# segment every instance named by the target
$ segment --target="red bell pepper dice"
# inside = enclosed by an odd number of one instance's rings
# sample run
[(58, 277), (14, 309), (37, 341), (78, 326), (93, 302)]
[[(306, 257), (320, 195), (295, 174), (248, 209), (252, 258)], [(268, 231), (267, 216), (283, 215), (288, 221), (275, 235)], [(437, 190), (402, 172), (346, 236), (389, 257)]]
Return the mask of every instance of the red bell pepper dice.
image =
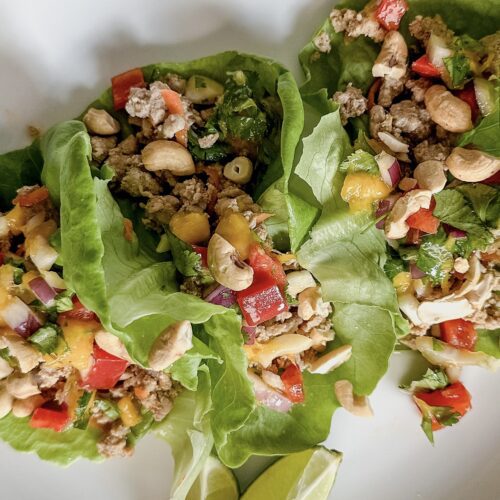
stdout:
[(255, 326), (263, 322), (273, 318), (287, 309), (287, 304), (278, 286), (276, 281), (269, 273), (261, 271), (254, 272), (254, 277), (252, 285), (243, 291), (236, 292), (237, 297), (237, 301), (248, 326)]
[(457, 319), (446, 321), (440, 324), (441, 339), (445, 342), (459, 349), (472, 350), (474, 349), (477, 339), (477, 333), (472, 322), (461, 319)]
[(408, 5), (405, 0), (379, 0), (375, 14), (375, 16), (378, 22), (387, 30), (397, 30), (399, 27), (400, 21), (408, 9)]
[(119, 110), (124, 109), (128, 99), (131, 87), (145, 87), (145, 82), (143, 73), (141, 68), (136, 68), (113, 77), (111, 80), (112, 84), (112, 91), (114, 106), (115, 110)]
[[(471, 397), (469, 393), (462, 383), (456, 382), (442, 389), (435, 390), (430, 392), (419, 392), (415, 394), (415, 397), (423, 401), (428, 405), (434, 407), (448, 407), (461, 416), (463, 416), (471, 409)], [(432, 430), (439, 430), (444, 426), (436, 420), (433, 420), (432, 425)]]
[(480, 182), (484, 184), (495, 185), (499, 185), (500, 183), (500, 171), (490, 177), (482, 181)]
[(250, 249), (248, 260), (249, 264), (254, 270), (254, 272), (261, 272), (270, 274), (275, 281), (279, 288), (283, 290), (287, 283), (286, 275), (281, 264), (278, 259), (266, 253), (260, 245), (254, 244)]
[(61, 432), (67, 427), (70, 422), (70, 418), (67, 407), (65, 404), (58, 407), (50, 404), (45, 404), (35, 409), (31, 417), (29, 424), (31, 428), (42, 429), (51, 429), (57, 432)]
[(93, 354), (94, 362), (88, 374), (81, 382), (81, 386), (90, 389), (101, 390), (110, 389), (114, 387), (128, 366), (128, 361), (117, 357), (103, 350), (96, 344), (94, 344)]
[(85, 307), (80, 301), (76, 295), (73, 295), (72, 300), (73, 306), (73, 310), (63, 312), (59, 316), (60, 319), (74, 319), (84, 321), (100, 321), (96, 314)]
[(432, 78), (441, 77), (440, 71), (437, 67), (432, 64), (427, 55), (423, 55), (412, 63), (411, 68), (414, 72), (418, 73), (420, 76)]
[(460, 98), (460, 99), (468, 104), (471, 109), (471, 113), (472, 121), (475, 122), (480, 113), (479, 107), (477, 101), (474, 86), (471, 82), (462, 89), (455, 92), (456, 97)]
[(424, 232), (428, 234), (435, 234), (439, 227), (440, 221), (432, 213), (432, 209), (427, 209), (421, 208), (419, 211), (409, 217), (406, 221), (410, 228), (419, 230)]
[(302, 403), (304, 400), (303, 379), (302, 374), (298, 366), (293, 364), (288, 366), (281, 375), (281, 379), (284, 385), (285, 389), (285, 394), (287, 398), (294, 403)]
[(207, 247), (203, 247), (195, 245), (192, 245), (193, 250), (201, 257), (201, 263), (202, 267), (208, 267), (207, 254)]

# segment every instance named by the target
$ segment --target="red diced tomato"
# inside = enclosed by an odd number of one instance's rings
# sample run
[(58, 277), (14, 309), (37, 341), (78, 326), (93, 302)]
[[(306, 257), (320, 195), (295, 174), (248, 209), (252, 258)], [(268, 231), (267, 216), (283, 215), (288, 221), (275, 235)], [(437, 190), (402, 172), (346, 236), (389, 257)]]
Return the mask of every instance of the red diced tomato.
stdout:
[(276, 281), (269, 272), (259, 271), (255, 271), (252, 285), (243, 291), (236, 292), (237, 297), (237, 301), (248, 326), (254, 326), (273, 318), (279, 314), (287, 310), (287, 304)]
[(427, 55), (423, 55), (412, 63), (411, 68), (413, 71), (424, 77), (433, 78), (440, 77), (441, 75), (439, 69), (431, 63)]
[(250, 249), (248, 260), (249, 264), (253, 268), (255, 272), (263, 272), (271, 275), (280, 289), (284, 289), (287, 282), (286, 275), (281, 264), (278, 259), (266, 253), (260, 245), (254, 244)]
[(40, 203), (46, 200), (49, 196), (49, 190), (44, 186), (36, 189), (26, 194), (21, 194), (15, 197), (12, 204), (16, 204), (22, 207), (31, 207)]
[(461, 319), (457, 319), (446, 321), (440, 324), (441, 339), (445, 342), (459, 349), (472, 350), (474, 349), (477, 339), (477, 333), (472, 322)]
[[(469, 393), (462, 383), (457, 382), (448, 386), (443, 389), (439, 389), (431, 392), (419, 392), (415, 394), (415, 397), (423, 401), (428, 405), (434, 407), (448, 407), (461, 416), (463, 416), (471, 409), (471, 397)], [(435, 420), (432, 421), (432, 431), (440, 430), (443, 426)]]
[(378, 22), (387, 30), (397, 30), (399, 27), (400, 21), (408, 9), (408, 3), (404, 0), (380, 0), (377, 7), (375, 15)]
[(88, 374), (81, 382), (81, 386), (90, 389), (99, 390), (110, 389), (114, 387), (128, 366), (128, 361), (117, 357), (105, 351), (96, 344), (95, 343), (93, 351), (93, 364)]
[(439, 219), (432, 214), (433, 210), (432, 206), (428, 209), (422, 208), (417, 212), (409, 217), (406, 221), (410, 228), (417, 229), (428, 234), (435, 234), (437, 231), (440, 223)]
[(287, 367), (281, 375), (281, 379), (284, 385), (285, 389), (285, 396), (289, 399), (294, 403), (302, 403), (304, 399), (303, 378), (299, 366), (292, 364)]
[(203, 247), (195, 245), (192, 245), (193, 250), (201, 257), (201, 263), (203, 267), (208, 267), (207, 254), (207, 247)]
[(458, 90), (455, 93), (456, 96), (468, 104), (471, 109), (471, 113), (472, 121), (475, 122), (480, 113), (479, 107), (476, 98), (474, 86), (471, 82), (464, 87), (464, 89)]
[(59, 318), (64, 319), (75, 319), (83, 321), (99, 321), (99, 320), (96, 314), (85, 307), (80, 301), (75, 294), (72, 298), (73, 305), (73, 309), (69, 311), (64, 312), (59, 315)]
[(420, 239), (422, 235), (420, 230), (416, 229), (410, 228), (406, 236), (406, 243), (410, 245), (419, 245), (420, 243)]
[(64, 404), (58, 407), (49, 404), (45, 404), (35, 409), (31, 417), (29, 424), (31, 428), (42, 429), (51, 429), (57, 432), (63, 431), (68, 425), (71, 419), (66, 405)]
[(112, 92), (115, 110), (124, 109), (130, 93), (130, 89), (136, 87), (144, 87), (145, 85), (144, 77), (142, 69), (136, 68), (113, 77), (111, 80), (112, 84)]

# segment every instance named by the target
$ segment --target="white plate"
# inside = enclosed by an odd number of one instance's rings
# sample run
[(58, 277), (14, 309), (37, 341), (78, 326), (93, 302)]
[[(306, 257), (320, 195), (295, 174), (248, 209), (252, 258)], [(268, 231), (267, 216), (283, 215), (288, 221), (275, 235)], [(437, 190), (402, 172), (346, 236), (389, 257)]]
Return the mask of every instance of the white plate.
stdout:
[[(57, 1), (0, 0), (0, 153), (27, 144), (26, 126), (33, 125), (45, 129), (55, 122), (75, 116), (108, 85), (111, 76), (129, 68), (163, 60), (186, 60), (228, 49), (235, 49), (271, 56), (285, 63), (301, 79), (296, 55), (329, 12), (332, 2), (325, 0), (181, 0), (174, 4), (170, 1), (88, 0), (79, 2)], [(336, 500), (373, 499), (493, 500), (500, 497), (500, 430), (499, 377), (476, 369), (467, 370), (464, 380), (473, 396), (474, 409), (458, 426), (438, 433), (434, 449), (419, 429), (419, 417), (409, 398), (396, 388), (408, 367), (408, 355), (402, 354), (392, 360), (390, 371), (371, 399), (376, 415), (372, 420), (356, 419), (339, 410), (334, 417), (332, 434), (326, 444), (344, 452), (344, 460), (334, 491)], [(97, 464), (81, 461), (66, 469), (61, 469), (34, 456), (17, 453), (0, 443), (0, 499), (5, 500), (52, 500), (61, 498), (105, 500), (166, 500), (172, 475), (172, 462), (167, 444), (149, 437), (139, 443), (133, 458)], [(262, 465), (262, 461), (253, 461), (239, 473), (245, 484)]]

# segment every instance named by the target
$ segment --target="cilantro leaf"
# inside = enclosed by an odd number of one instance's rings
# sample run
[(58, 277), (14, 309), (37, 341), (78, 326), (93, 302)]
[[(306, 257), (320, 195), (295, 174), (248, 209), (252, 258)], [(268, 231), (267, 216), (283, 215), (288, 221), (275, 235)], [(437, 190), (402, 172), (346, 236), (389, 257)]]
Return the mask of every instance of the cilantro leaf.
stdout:
[(82, 395), (78, 400), (76, 409), (75, 410), (75, 419), (73, 425), (73, 427), (80, 429), (86, 429), (89, 421), (90, 415), (90, 410), (93, 397), (95, 393), (84, 391)]
[[(191, 128), (188, 134), (188, 148), (190, 152), (196, 160), (210, 162), (216, 162), (224, 160), (230, 154), (230, 146), (219, 141), (209, 148), (204, 149), (200, 147), (198, 140), (200, 136)], [(217, 132), (216, 128), (215, 129), (205, 130), (203, 136)]]
[(53, 323), (47, 323), (42, 327), (38, 329), (35, 333), (28, 338), (28, 341), (35, 345), (41, 353), (49, 354), (55, 351), (58, 345), (59, 341), (59, 336), (61, 332), (59, 326)]
[(422, 429), (431, 443), (434, 444), (434, 439), (432, 427), (434, 422), (443, 426), (451, 426), (458, 422), (461, 416), (458, 412), (456, 412), (450, 407), (444, 407), (430, 406), (422, 400), (418, 398), (418, 393), (414, 396), (414, 400), (421, 412), (422, 416), (422, 420), (421, 425)]
[(415, 392), (425, 390), (433, 390), (440, 389), (446, 387), (449, 383), (448, 377), (444, 371), (440, 369), (433, 369), (429, 368), (420, 380), (413, 381), (408, 385), (403, 385), (399, 387), (410, 392)]
[(467, 183), (454, 188), (464, 195), (471, 204), (474, 211), (483, 222), (494, 228), (497, 228), (499, 224), (500, 214), (500, 189), (496, 187), (483, 184), (476, 184)]
[(384, 271), (388, 278), (392, 280), (395, 276), (402, 272), (404, 272), (408, 270), (407, 264), (400, 258), (389, 254), (387, 258), (386, 262), (384, 266)]
[(434, 284), (440, 284), (446, 278), (453, 268), (454, 259), (452, 253), (442, 245), (434, 243), (431, 241), (425, 241), (420, 245), (416, 263), (419, 269), (426, 273)]
[(187, 277), (196, 276), (200, 273), (201, 267), (201, 256), (193, 250), (192, 246), (179, 239), (170, 230), (166, 229), (166, 232), (169, 242), (173, 260), (175, 266), (180, 273)]
[(365, 172), (374, 175), (379, 175), (380, 171), (377, 163), (373, 155), (369, 153), (362, 149), (359, 149), (347, 157), (347, 159), (342, 162), (339, 168), (341, 172), (353, 173), (360, 172)]
[(448, 72), (450, 76), (451, 82), (453, 88), (460, 88), (470, 79), (472, 75), (470, 62), (468, 58), (463, 53), (457, 52), (453, 56), (444, 58), (443, 61)]
[(94, 403), (93, 407), (99, 410), (103, 413), (112, 421), (117, 420), (120, 415), (116, 403), (109, 400), (103, 399), (97, 399)]

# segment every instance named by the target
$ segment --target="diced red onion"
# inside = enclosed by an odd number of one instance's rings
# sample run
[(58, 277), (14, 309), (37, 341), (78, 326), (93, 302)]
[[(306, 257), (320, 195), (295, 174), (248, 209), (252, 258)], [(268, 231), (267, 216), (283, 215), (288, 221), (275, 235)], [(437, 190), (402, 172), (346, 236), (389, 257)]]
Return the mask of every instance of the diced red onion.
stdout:
[(276, 411), (284, 413), (288, 412), (291, 408), (293, 404), (291, 401), (279, 392), (271, 388), (266, 384), (262, 382), (262, 385), (258, 383), (258, 387), (254, 387), (255, 396), (258, 401), (265, 406), (270, 409)]
[(242, 327), (242, 330), (247, 334), (248, 338), (246, 342), (244, 343), (247, 345), (253, 345), (255, 342), (256, 331), (256, 327), (254, 326), (246, 326), (246, 325)]
[(410, 263), (410, 269), (411, 277), (414, 279), (418, 279), (422, 278), (426, 276), (426, 273), (421, 270), (415, 263)]
[[(393, 194), (384, 199), (379, 201), (377, 211), (376, 209), (375, 216), (377, 219), (388, 213), (392, 208), (397, 200), (402, 195), (398, 194)], [(376, 224), (377, 229), (383, 229), (385, 224), (385, 218), (380, 220)]]
[(13, 297), (3, 308), (0, 312), (6, 324), (18, 334), (26, 338), (33, 334), (37, 330), (40, 328), (41, 324), (38, 319), (29, 307), (21, 300), (17, 297)]
[(444, 224), (444, 228), (446, 233), (450, 236), (457, 239), (465, 238), (467, 237), (467, 233), (466, 232), (453, 227), (447, 224)]
[(227, 308), (231, 307), (236, 301), (236, 295), (234, 291), (221, 285), (214, 290), (206, 297), (205, 296), (205, 301), (209, 302), (216, 305), (220, 305)]
[(401, 169), (398, 160), (394, 157), (383, 151), (374, 157), (378, 165), (382, 179), (387, 185), (392, 187), (396, 186), (399, 182), (401, 178)]
[(29, 285), (33, 292), (43, 304), (48, 305), (53, 301), (57, 294), (56, 290), (49, 285), (42, 277), (36, 277), (29, 282)]

